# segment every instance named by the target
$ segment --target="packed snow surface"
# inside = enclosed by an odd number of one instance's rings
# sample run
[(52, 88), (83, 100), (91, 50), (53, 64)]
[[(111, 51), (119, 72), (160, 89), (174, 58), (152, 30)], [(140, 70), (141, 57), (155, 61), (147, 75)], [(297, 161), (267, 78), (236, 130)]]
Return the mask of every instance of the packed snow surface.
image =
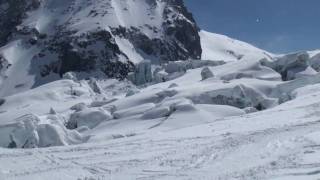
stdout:
[[(185, 63), (177, 62), (159, 69), (157, 78), (161, 75), (170, 79), (157, 79), (150, 77), (150, 67), (146, 65), (148, 83), (137, 87), (128, 81), (106, 80), (78, 80), (70, 74), (63, 80), (56, 81), (25, 92), (4, 97), (0, 101), (0, 174), (0, 180), (87, 180), (162, 179), (274, 179), (320, 179), (319, 169), (320, 145), (320, 123), (319, 119), (320, 97), (319, 73), (313, 68), (311, 59), (317, 56), (315, 52), (304, 52), (310, 55), (304, 57), (301, 62), (301, 53), (276, 56), (247, 44), (219, 35), (212, 34), (202, 31), (204, 60), (221, 60), (226, 63), (217, 64), (189, 62)], [(289, 73), (293, 79), (284, 80)], [(59, 0), (50, 5), (59, 6)], [(119, 17), (119, 23), (125, 20)]]

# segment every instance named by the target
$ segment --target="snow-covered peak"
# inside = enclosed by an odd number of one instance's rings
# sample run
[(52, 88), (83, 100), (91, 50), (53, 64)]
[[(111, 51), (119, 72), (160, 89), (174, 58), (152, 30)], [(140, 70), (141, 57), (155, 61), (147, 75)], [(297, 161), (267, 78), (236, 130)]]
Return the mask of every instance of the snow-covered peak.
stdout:
[(51, 34), (56, 33), (56, 27), (63, 26), (71, 31), (75, 30), (79, 34), (97, 29), (98, 28), (110, 30), (110, 28), (115, 28), (120, 26), (125, 27), (137, 27), (141, 28), (141, 31), (151, 37), (161, 36), (161, 32), (156, 32), (152, 29), (155, 28), (161, 31), (161, 27), (163, 22), (163, 15), (166, 3), (161, 1), (139, 0), (140, 1), (128, 0), (74, 0), (70, 1), (60, 0), (43, 0), (40, 7), (35, 11), (29, 13), (29, 16), (22, 25), (25, 25), (37, 29), (40, 33)]
[(245, 60), (259, 60), (263, 58), (269, 58), (273, 56), (272, 54), (264, 50), (257, 48), (252, 45), (223, 35), (212, 33), (202, 30), (200, 32), (202, 51), (203, 49), (202, 55), (202, 59), (209, 60), (222, 60), (228, 62), (232, 61)]

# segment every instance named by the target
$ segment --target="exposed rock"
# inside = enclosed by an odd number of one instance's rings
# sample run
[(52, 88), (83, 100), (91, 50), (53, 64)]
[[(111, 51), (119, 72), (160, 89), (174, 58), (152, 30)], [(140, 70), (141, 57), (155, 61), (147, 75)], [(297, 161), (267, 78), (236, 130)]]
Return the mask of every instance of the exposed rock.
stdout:
[(1, 98), (0, 99), (0, 106), (1, 106), (7, 101), (5, 99)]
[(3, 75), (1, 76), (5, 76), (5, 71), (12, 65), (7, 61), (9, 60), (5, 59), (0, 53), (0, 76)]
[(202, 69), (201, 74), (202, 80), (204, 80), (214, 77), (214, 75), (211, 70), (207, 67), (206, 67)]
[[(151, 55), (157, 58), (159, 62), (165, 62), (177, 60), (200, 59), (202, 52), (200, 41), (200, 37), (198, 33), (199, 29), (191, 13), (188, 12), (182, 0), (165, 0), (166, 4), (164, 8), (163, 17), (162, 30), (151, 27), (156, 32), (164, 31), (163, 38), (156, 38), (152, 39), (147, 36), (140, 31), (140, 29), (134, 27), (128, 28), (122, 27), (112, 29), (113, 34), (123, 37), (129, 40), (134, 46), (143, 51), (146, 55)], [(155, 7), (157, 3), (153, 1), (148, 0), (151, 7)]]
[[(190, 14), (184, 5), (183, 0), (167, 0), (168, 6), (164, 11), (164, 18), (166, 19), (163, 24), (164, 30), (165, 28), (165, 33), (176, 47), (169, 51), (174, 51), (180, 55), (176, 57), (172, 60), (185, 60), (189, 58), (194, 59), (200, 59), (201, 57), (202, 51), (200, 43), (200, 37), (198, 33), (199, 30), (191, 13)], [(173, 11), (177, 12), (183, 15), (187, 19), (182, 19), (175, 15)]]
[(86, 72), (88, 73), (96, 71), (100, 71), (110, 78), (114, 78), (123, 79), (132, 71), (134, 66), (120, 50), (111, 33), (105, 30), (98, 30), (77, 36), (74, 36), (75, 32), (71, 32), (66, 30), (64, 31), (58, 31), (56, 35), (46, 40), (50, 42), (47, 46), (42, 49), (41, 53), (46, 54), (55, 54), (59, 59), (52, 59), (50, 63), (46, 60), (40, 60), (47, 58), (46, 56), (42, 57), (34, 57), (33, 63), (41, 67), (41, 76), (44, 77), (49, 75), (52, 73), (56, 73), (61, 76), (68, 72)]
[(17, 31), (16, 26), (20, 24), (25, 16), (27, 11), (35, 9), (39, 7), (40, 5), (40, 0), (0, 0), (0, 27), (2, 27), (0, 33), (0, 47), (7, 43), (11, 35)]
[[(102, 72), (108, 77), (122, 80), (126, 78), (128, 74), (136, 69), (141, 69), (141, 67), (134, 68), (134, 60), (128, 52), (116, 40), (121, 39), (129, 43), (140, 56), (145, 59), (152, 59), (151, 63), (160, 64), (166, 63), (169, 61), (193, 59), (200, 59), (202, 51), (200, 42), (199, 29), (192, 16), (187, 10), (182, 0), (167, 0), (161, 1), (163, 6), (159, 7), (159, 1), (151, 0), (143, 0), (149, 13), (143, 15), (150, 16), (150, 19), (160, 19), (155, 24), (143, 22), (144, 24), (133, 25), (129, 23), (125, 24), (116, 20), (114, 22), (104, 21), (106, 29), (102, 28), (101, 21), (109, 17), (120, 15), (112, 11), (118, 7), (113, 7), (113, 3), (101, 4), (105, 1), (86, 2), (87, 4), (75, 2), (65, 1), (58, 6), (47, 0), (32, 0), (28, 1), (24, 0), (13, 0), (4, 1), (0, 1), (0, 27), (7, 27), (0, 32), (0, 47), (12, 40), (21, 40), (27, 50), (36, 49), (40, 51), (31, 57), (30, 73), (34, 75), (38, 86), (47, 81), (55, 80), (58, 78), (57, 73), (61, 78), (65, 73), (72, 72), (85, 72), (89, 74), (93, 72)], [(44, 24), (38, 24), (41, 13), (52, 12), (52, 18)], [(136, 81), (139, 85), (151, 81), (149, 73), (145, 78), (138, 77)], [(81, 23), (89, 23), (88, 28), (78, 28)], [(125, 11), (137, 5), (134, 3), (128, 7), (121, 9)], [(90, 11), (87, 17), (82, 17), (83, 12)], [(74, 78), (67, 75), (63, 78)], [(88, 18), (84, 22), (82, 18)], [(59, 20), (55, 18), (59, 16)]]
[(58, 114), (57, 113), (53, 108), (50, 108), (49, 114), (54, 115)]

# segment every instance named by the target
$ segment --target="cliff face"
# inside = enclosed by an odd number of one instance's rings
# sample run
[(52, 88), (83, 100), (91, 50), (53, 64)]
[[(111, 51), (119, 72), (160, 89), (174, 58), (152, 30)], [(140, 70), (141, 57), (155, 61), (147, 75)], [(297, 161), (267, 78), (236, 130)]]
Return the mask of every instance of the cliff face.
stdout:
[[(11, 68), (21, 61), (28, 61), (28, 74), (33, 76), (36, 85), (61, 76), (65, 73), (71, 71), (91, 73), (99, 71), (110, 77), (122, 79), (126, 77), (129, 72), (133, 71), (135, 64), (147, 59), (155, 63), (162, 63), (175, 60), (200, 59), (202, 50), (200, 43), (199, 30), (192, 16), (187, 10), (182, 0), (72, 0), (68, 1), (62, 0), (0, 0), (0, 27), (6, 27), (0, 33), (0, 56), (3, 62), (7, 62), (12, 71), (20, 69)], [(22, 52), (29, 55), (20, 58), (7, 52), (14, 50), (18, 54)], [(4, 72), (4, 81), (9, 74)]]
[(1, 31), (0, 32), (0, 46), (1, 46), (5, 45), (8, 41), (9, 36), (16, 32), (16, 26), (22, 23), (23, 20), (26, 16), (27, 11), (33, 10), (39, 8), (40, 4), (40, 0), (0, 0), (0, 27), (2, 27)]

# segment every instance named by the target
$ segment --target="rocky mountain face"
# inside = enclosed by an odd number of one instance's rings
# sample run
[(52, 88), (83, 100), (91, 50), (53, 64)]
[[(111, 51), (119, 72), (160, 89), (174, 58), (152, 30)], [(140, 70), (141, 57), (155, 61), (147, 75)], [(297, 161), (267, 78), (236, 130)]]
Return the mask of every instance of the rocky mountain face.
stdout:
[(0, 46), (1, 46), (5, 45), (8, 41), (9, 36), (13, 34), (15, 32), (16, 28), (17, 25), (21, 24), (23, 20), (26, 16), (26, 12), (32, 10), (39, 8), (40, 4), (40, 0), (8, 0), (10, 1), (4, 0), (0, 0), (0, 27), (2, 27), (1, 31), (0, 32)]
[[(101, 72), (108, 77), (122, 79), (126, 78), (129, 72), (133, 72), (137, 63), (147, 59), (156, 65), (170, 61), (193, 59), (200, 59), (202, 51), (200, 43), (199, 30), (191, 14), (187, 10), (182, 0), (72, 0), (68, 1), (62, 0), (0, 0), (0, 27), (7, 27), (0, 30), (0, 52), (2, 81), (1, 86), (5, 86), (7, 81), (14, 88), (31, 88), (52, 80), (58, 79), (69, 71), (91, 73)], [(23, 77), (18, 80), (12, 80), (12, 74)]]

